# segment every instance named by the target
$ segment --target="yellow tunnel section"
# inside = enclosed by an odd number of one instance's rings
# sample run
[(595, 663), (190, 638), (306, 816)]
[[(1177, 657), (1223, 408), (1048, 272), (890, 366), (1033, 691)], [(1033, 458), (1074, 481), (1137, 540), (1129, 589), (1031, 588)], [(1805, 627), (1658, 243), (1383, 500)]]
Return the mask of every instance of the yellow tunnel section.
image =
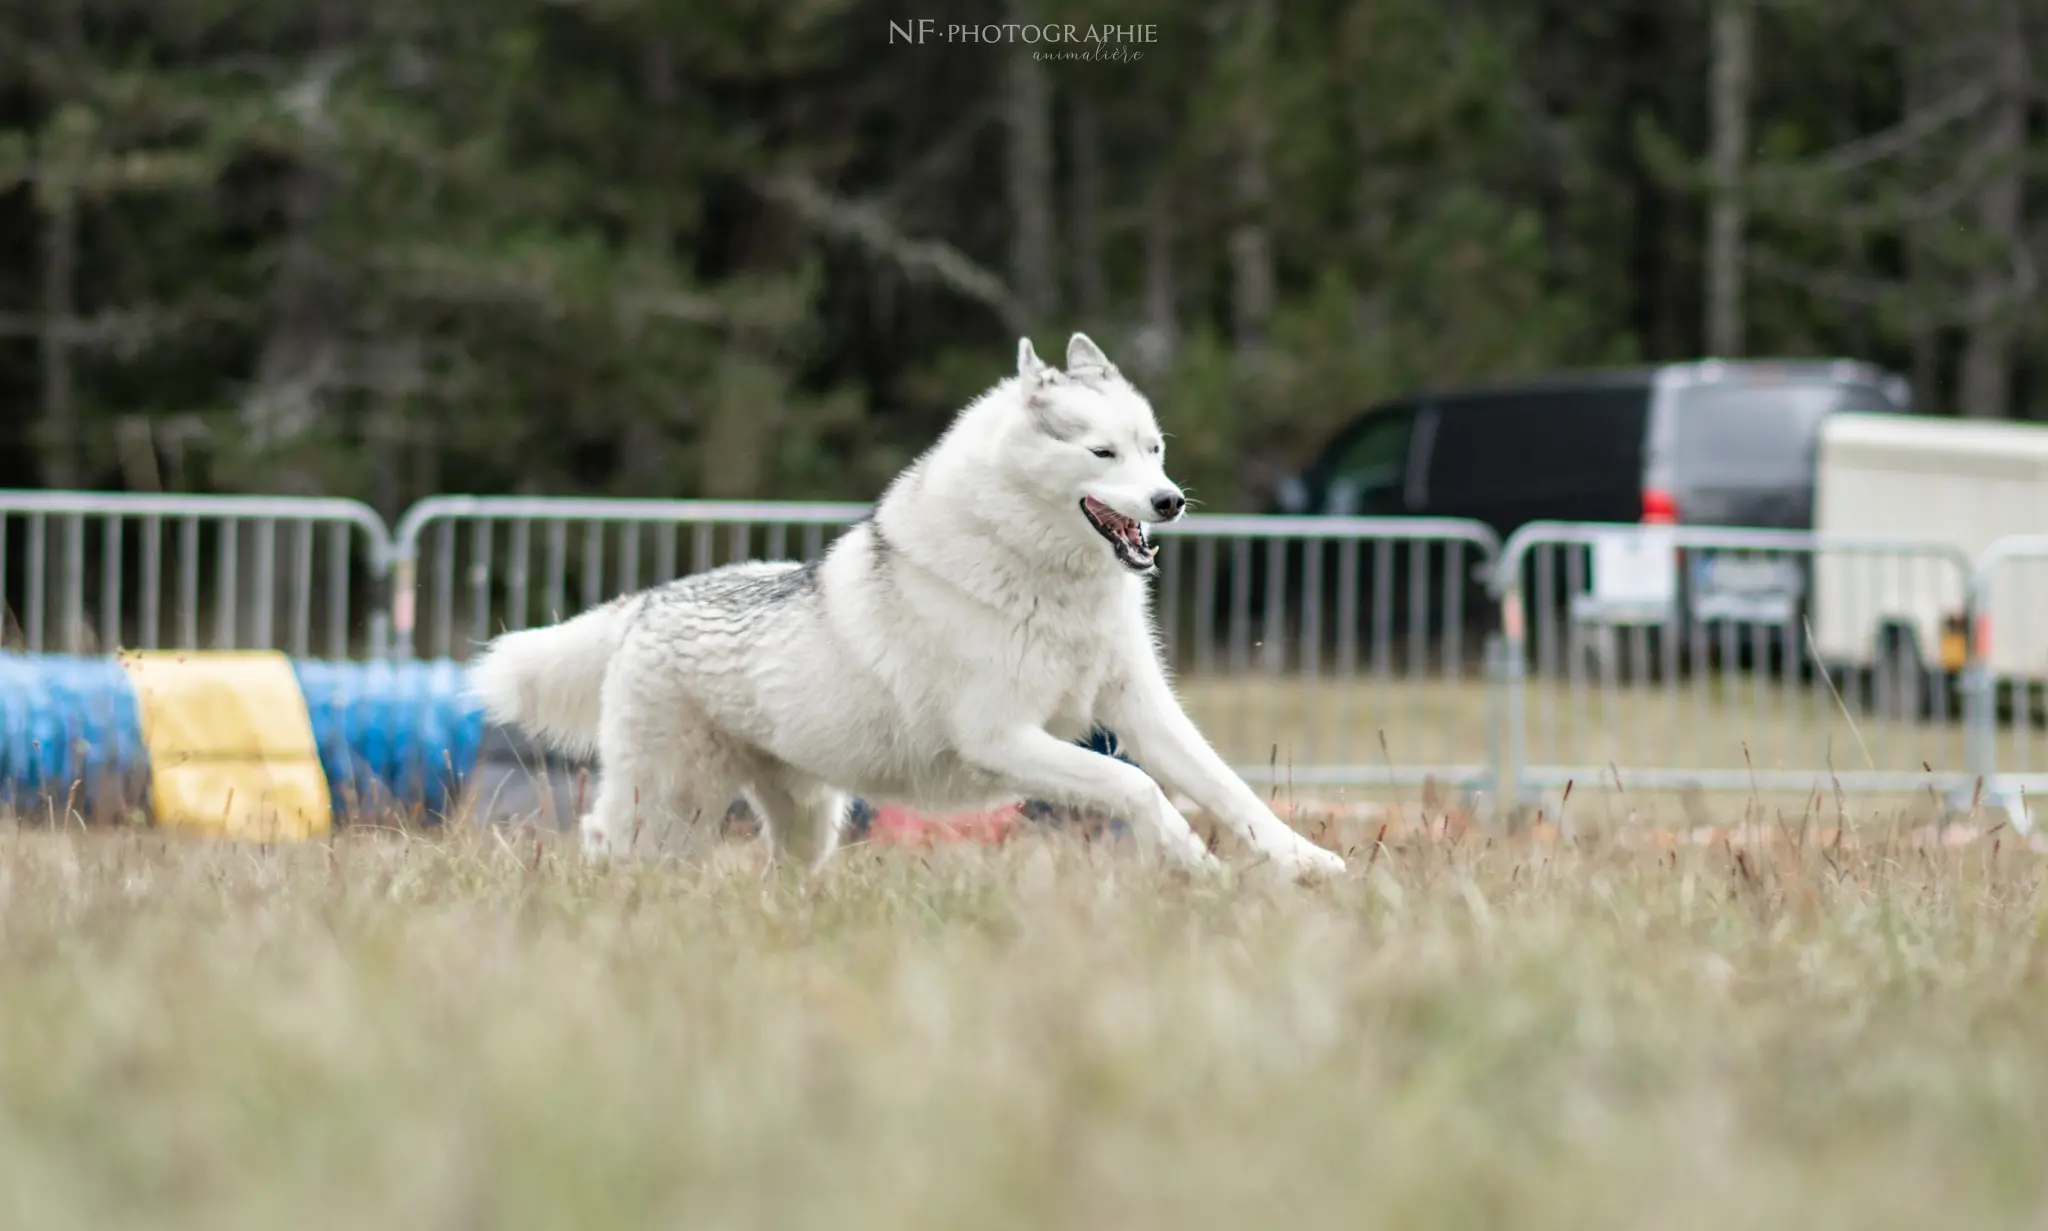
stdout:
[(163, 651), (122, 653), (121, 660), (132, 684), (151, 772), (151, 805), (158, 826), (259, 841), (306, 840), (331, 833), (333, 805), (306, 704), (289, 658), (275, 651)]

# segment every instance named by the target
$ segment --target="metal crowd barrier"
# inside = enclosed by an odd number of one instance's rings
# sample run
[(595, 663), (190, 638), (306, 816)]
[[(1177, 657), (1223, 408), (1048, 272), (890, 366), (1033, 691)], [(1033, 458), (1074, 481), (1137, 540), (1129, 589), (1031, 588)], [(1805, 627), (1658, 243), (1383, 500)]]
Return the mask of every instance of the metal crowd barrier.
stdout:
[(367, 505), (344, 499), (171, 496), (78, 492), (0, 491), (0, 646), (32, 652), (89, 653), (124, 647), (147, 649), (264, 648), (337, 658), (383, 657), (389, 537), (381, 520)]
[(1993, 793), (2010, 814), (2027, 808), (2027, 799), (2048, 796), (2048, 774), (2039, 768), (2048, 752), (2048, 534), (1999, 539), (1977, 558), (1969, 591), (1976, 670), (1970, 682), (1972, 768), (1985, 776)]
[[(1601, 791), (1603, 808), (1631, 808), (1642, 794), (1782, 796), (1785, 808), (1843, 791), (1983, 796), (2008, 808), (2048, 788), (2035, 763), (2048, 741), (2048, 535), (2004, 539), (1975, 559), (1947, 544), (1694, 527), (1532, 524), (1502, 543), (1482, 524), (1461, 521), (1197, 515), (1164, 529), (1153, 603), (1180, 694), (1201, 727), (1246, 778), (1269, 787), (1407, 789), (1428, 781), (1485, 794), (1495, 807), (1563, 808), (1566, 792)], [(739, 559), (814, 558), (869, 505), (437, 496), (412, 507), (390, 532), (369, 507), (347, 500), (0, 491), (0, 646), (13, 651), (75, 653), (134, 648), (275, 648), (303, 658), (463, 660), (490, 635), (567, 617), (621, 593)]]
[(1432, 519), (1194, 515), (1162, 530), (1154, 606), (1178, 692), (1196, 723), (1247, 780), (1277, 789), (1415, 785), (1432, 779), (1451, 787), (1479, 788), (1492, 765), (1482, 650), (1494, 616), (1484, 586), (1500, 550), (1498, 537), (1480, 522)]
[[(1473, 783), (1486, 773), (1484, 694), (1477, 653), (1489, 612), (1483, 582), (1498, 550), (1498, 539), (1478, 523), (1391, 519), (1194, 516), (1163, 530), (1155, 608), (1190, 711), (1250, 780), (1311, 786), (1438, 780)], [(396, 653), (462, 660), (495, 633), (562, 619), (634, 589), (741, 559), (816, 558), (836, 535), (870, 510), (858, 504), (438, 497), (409, 509), (393, 536), (393, 628)]]
[(868, 512), (868, 505), (779, 502), (674, 501), (443, 496), (416, 503), (401, 519), (392, 535), (394, 653), (466, 660), (473, 648), (497, 634), (568, 618), (623, 593), (730, 562), (751, 559), (816, 558), (830, 538)]
[(1971, 663), (1967, 611), (1972, 563), (1963, 551), (1940, 543), (1816, 536), (1812, 533), (1673, 526), (1610, 526), (1537, 523), (1520, 528), (1506, 543), (1493, 586), (1502, 606), (1501, 697), (1506, 728), (1499, 786), (1504, 799), (1540, 798), (1558, 813), (1565, 785), (1610, 792), (1727, 792), (1779, 797), (1772, 810), (1811, 806), (1817, 796), (1832, 813), (1834, 791), (1967, 794), (1974, 782), (1962, 704)]

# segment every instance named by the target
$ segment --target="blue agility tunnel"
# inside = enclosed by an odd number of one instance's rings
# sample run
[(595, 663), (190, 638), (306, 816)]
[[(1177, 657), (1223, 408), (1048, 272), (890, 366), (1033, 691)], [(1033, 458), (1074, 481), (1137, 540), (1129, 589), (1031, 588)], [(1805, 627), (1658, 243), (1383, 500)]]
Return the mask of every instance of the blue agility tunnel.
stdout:
[[(437, 821), (467, 803), (483, 816), (543, 815), (564, 826), (574, 817), (576, 768), (485, 722), (479, 703), (467, 693), (463, 665), (450, 661), (351, 662), (287, 660), (290, 682), (258, 697), (239, 684), (228, 685), (213, 700), (178, 714), (187, 729), (215, 727), (230, 746), (223, 763), (233, 760), (235, 734), (256, 726), (308, 725), (335, 823), (400, 816)], [(151, 753), (135, 679), (117, 657), (0, 653), (0, 809), (25, 816), (74, 812), (92, 819), (134, 818), (149, 813), (152, 776)], [(1083, 742), (1094, 751), (1118, 756), (1111, 737), (1099, 732)], [(858, 833), (872, 810), (857, 800), (853, 821)], [(242, 760), (260, 768), (261, 750), (242, 749)], [(1026, 815), (1053, 820), (1050, 810), (1030, 805)]]
[[(433, 816), (446, 814), (475, 766), (486, 728), (480, 708), (465, 692), (461, 666), (446, 662), (332, 662), (305, 660), (289, 663), (297, 696), (260, 699), (258, 721), (309, 723), (335, 817), (343, 820), (391, 808)], [(116, 658), (0, 653), (0, 807), (25, 815), (68, 808), (89, 817), (112, 817), (147, 807), (151, 767), (134, 680)], [(222, 725), (249, 717), (246, 711), (222, 717)]]
[(115, 660), (106, 658), (0, 653), (0, 809), (22, 814), (71, 809), (86, 815), (113, 815), (146, 797), (148, 766), (136, 700), (127, 675)]
[(487, 728), (479, 702), (467, 694), (462, 665), (449, 661), (354, 663), (298, 661), (293, 666), (339, 817), (374, 814), (390, 806), (440, 817), (454, 807), (476, 766)]

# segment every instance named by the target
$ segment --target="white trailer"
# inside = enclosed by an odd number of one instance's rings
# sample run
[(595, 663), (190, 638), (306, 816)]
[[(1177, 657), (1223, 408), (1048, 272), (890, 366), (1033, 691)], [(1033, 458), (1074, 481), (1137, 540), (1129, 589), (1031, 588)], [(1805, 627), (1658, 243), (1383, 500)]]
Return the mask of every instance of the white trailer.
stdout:
[[(1821, 534), (1942, 542), (1974, 559), (2001, 536), (2048, 531), (2048, 425), (1919, 416), (1836, 414), (1824, 420), (1817, 455), (1815, 527)], [(1815, 656), (1832, 668), (1871, 672), (1882, 708), (1921, 706), (1935, 671), (1952, 679), (1967, 655), (1966, 580), (1954, 567), (1929, 561), (1823, 552), (1816, 564), (1810, 606)], [(2006, 586), (1978, 614), (1977, 636), (1995, 677), (2009, 681), (2048, 680), (2048, 619), (2018, 586)]]

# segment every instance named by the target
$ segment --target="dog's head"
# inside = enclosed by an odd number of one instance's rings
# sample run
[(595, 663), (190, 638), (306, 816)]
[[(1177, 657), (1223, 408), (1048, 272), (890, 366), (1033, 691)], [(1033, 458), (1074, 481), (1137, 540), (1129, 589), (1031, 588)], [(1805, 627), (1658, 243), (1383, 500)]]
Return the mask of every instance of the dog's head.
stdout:
[(1024, 422), (1009, 442), (1007, 459), (1011, 473), (1041, 496), (1072, 512), (1077, 533), (1099, 535), (1116, 561), (1136, 573), (1151, 569), (1157, 549), (1144, 527), (1178, 519), (1186, 506), (1183, 494), (1164, 472), (1164, 440), (1147, 399), (1126, 381), (1097, 345), (1084, 334), (1075, 333), (1069, 341), (1064, 372), (1040, 361), (1028, 338), (1019, 340), (1018, 381), (1022, 391)]

